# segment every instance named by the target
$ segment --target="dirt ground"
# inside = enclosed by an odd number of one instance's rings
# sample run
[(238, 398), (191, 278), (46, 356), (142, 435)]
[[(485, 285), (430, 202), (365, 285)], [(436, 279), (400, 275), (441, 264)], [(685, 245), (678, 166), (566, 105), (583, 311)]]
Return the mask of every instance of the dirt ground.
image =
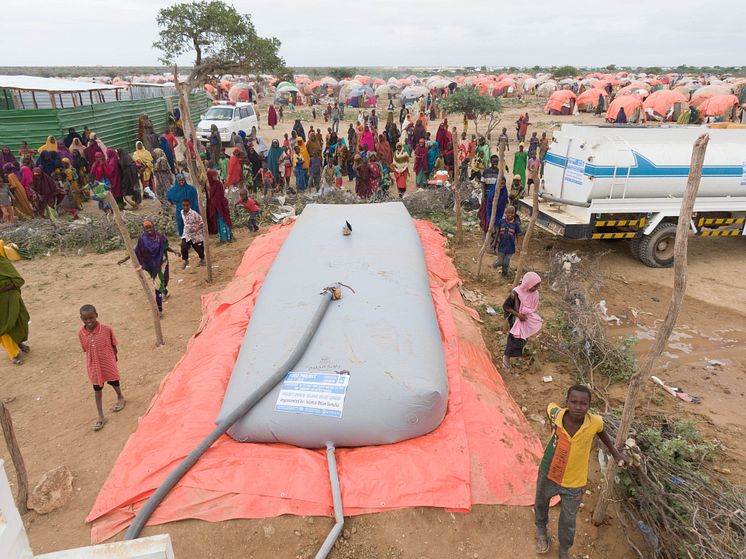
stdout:
[[(91, 534), (84, 520), (121, 449), (164, 378), (180, 358), (201, 320), (200, 295), (225, 286), (254, 235), (242, 230), (233, 245), (214, 246), (215, 282), (207, 285), (203, 269), (172, 267), (172, 297), (166, 304), (163, 325), (167, 345), (156, 350), (145, 299), (129, 265), (117, 266), (122, 250), (105, 254), (57, 254), (18, 263), (18, 269), (27, 282), (22, 294), (31, 314), (31, 353), (21, 368), (0, 359), (0, 394), (11, 410), (32, 486), (44, 472), (64, 463), (75, 474), (75, 495), (65, 507), (46, 515), (28, 513), (24, 518), (35, 553), (87, 545)], [(746, 289), (740, 281), (746, 273), (746, 260), (738, 256), (743, 247), (743, 238), (697, 239), (691, 240), (688, 296), (673, 339), (656, 373), (665, 380), (703, 398), (700, 405), (686, 404), (669, 397), (651, 384), (645, 387), (640, 411), (695, 418), (708, 437), (717, 437), (728, 449), (722, 464), (741, 483), (746, 460), (745, 417), (741, 410), (746, 376)], [(529, 507), (477, 506), (468, 515), (421, 508), (350, 518), (332, 558), (480, 558), (507, 559), (533, 557), (533, 514)], [(185, 521), (147, 529), (146, 534), (169, 532), (179, 559), (216, 558), (311, 558), (333, 523), (329, 518), (282, 517), (262, 520), (239, 520), (212, 524), (199, 521)], [(578, 250), (597, 259), (608, 277), (605, 292), (609, 313), (627, 317), (613, 332), (638, 335), (635, 351), (641, 356), (650, 345), (651, 330), (666, 313), (672, 279), (671, 270), (651, 270), (629, 256), (626, 244), (594, 241), (572, 243), (538, 235), (530, 265), (539, 272), (548, 269), (548, 255), (555, 250)], [(120, 363), (127, 406), (120, 414), (106, 413), (109, 421), (100, 433), (91, 432), (96, 412), (76, 334), (80, 325), (78, 310), (83, 303), (94, 303), (102, 321), (113, 326), (120, 340)], [(511, 392), (528, 417), (541, 414), (548, 401), (560, 399), (572, 380), (571, 370), (543, 362), (537, 371), (518, 367), (504, 377)], [(589, 521), (597, 493), (599, 475), (595, 472), (579, 516), (575, 552), (580, 558), (633, 558), (617, 519), (611, 515), (605, 525), (596, 529)], [(464, 245), (450, 249), (466, 287), (481, 292), (492, 305), (500, 305), (510, 288), (489, 269), (480, 281), (473, 278), (479, 235), (470, 231)], [(508, 100), (503, 119), (510, 132), (518, 114), (527, 110), (540, 131), (548, 131), (558, 118), (541, 115), (539, 103)], [(497, 319), (485, 316), (484, 334), (497, 363), (502, 349), (496, 342)], [(260, 132), (267, 140), (289, 131), (293, 121), (287, 117), (274, 132), (263, 126)], [(6, 449), (0, 445), (10, 480), (15, 480)], [(543, 441), (549, 435), (545, 427), (532, 420), (533, 427)], [(105, 410), (114, 404), (113, 390), (105, 390)], [(563, 121), (598, 122), (593, 116), (585, 115)], [(540, 377), (551, 373), (555, 381), (544, 384)], [(621, 389), (613, 393), (619, 403), (624, 396)], [(266, 123), (266, 106), (262, 106), (262, 120)], [(433, 136), (438, 123), (430, 123)], [(148, 201), (142, 211), (152, 210)], [(321, 118), (312, 124), (324, 126)]]

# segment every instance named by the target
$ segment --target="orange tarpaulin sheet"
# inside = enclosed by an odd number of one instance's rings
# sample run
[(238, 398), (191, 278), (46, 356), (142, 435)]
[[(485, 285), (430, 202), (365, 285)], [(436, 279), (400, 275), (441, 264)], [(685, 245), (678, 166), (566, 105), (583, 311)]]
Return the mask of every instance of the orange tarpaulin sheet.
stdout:
[[(465, 305), (458, 289), (460, 280), (444, 246), (444, 238), (433, 224), (417, 221), (416, 226), (424, 247), (432, 295), (441, 332), (449, 379), (449, 407), (443, 423), (431, 434), (392, 445), (338, 449), (337, 456), (345, 513), (351, 515), (417, 506), (432, 506), (465, 511), (473, 504), (532, 505), (541, 445), (495, 369), (477, 323), (479, 314)], [(263, 280), (292, 226), (277, 226), (253, 241), (230, 283), (222, 291), (203, 297), (203, 318), (199, 333), (191, 340), (184, 356), (161, 384), (159, 391), (120, 454), (86, 521), (92, 522), (92, 542), (101, 542), (127, 527), (146, 500), (174, 467), (211, 431)], [(262, 518), (284, 514), (309, 515), (331, 515), (333, 506), (324, 450), (303, 449), (283, 444), (238, 443), (224, 434), (179, 483), (150, 518), (151, 525), (189, 518), (218, 521), (236, 518)]]

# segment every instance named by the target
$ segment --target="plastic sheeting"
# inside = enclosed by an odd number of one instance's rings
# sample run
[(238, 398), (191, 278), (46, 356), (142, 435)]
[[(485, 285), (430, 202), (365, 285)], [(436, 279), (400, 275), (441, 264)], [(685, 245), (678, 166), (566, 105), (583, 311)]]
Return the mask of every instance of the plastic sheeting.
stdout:
[[(424, 436), (385, 446), (337, 449), (337, 461), (346, 516), (417, 506), (443, 507), (451, 510), (468, 511), (472, 504), (532, 505), (537, 466), (543, 448), (495, 369), (478, 327), (478, 313), (466, 307), (458, 289), (460, 281), (437, 228), (428, 222), (415, 222), (425, 254), (431, 291), (442, 339), (449, 379), (449, 402), (447, 414), (439, 428)], [(124, 447), (86, 520), (92, 523), (92, 542), (101, 542), (127, 527), (148, 497), (176, 465), (211, 431), (262, 282), (291, 226), (277, 226), (251, 243), (233, 279), (224, 290), (203, 297), (203, 318), (199, 333), (190, 341), (186, 353), (162, 383), (152, 403)], [(239, 443), (224, 435), (179, 483), (151, 517), (150, 526), (193, 517), (214, 522), (236, 518), (262, 518), (286, 514), (331, 516), (333, 507), (324, 451), (301, 449), (289, 445)]]

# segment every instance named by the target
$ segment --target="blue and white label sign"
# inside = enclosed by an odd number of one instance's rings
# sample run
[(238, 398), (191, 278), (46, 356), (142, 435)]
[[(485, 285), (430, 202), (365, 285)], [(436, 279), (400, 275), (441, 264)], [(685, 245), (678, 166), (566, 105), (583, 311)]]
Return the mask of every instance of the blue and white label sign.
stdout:
[(742, 165), (742, 176), (740, 184), (742, 186), (746, 186), (746, 162), (743, 162)]
[(582, 185), (585, 172), (585, 168), (586, 164), (584, 160), (580, 159), (571, 158), (567, 157), (567, 164), (565, 174), (565, 182), (581, 186)]
[(296, 413), (338, 418), (342, 417), (344, 401), (350, 377), (348, 373), (289, 372), (283, 382), (275, 407), (276, 411), (288, 413)]

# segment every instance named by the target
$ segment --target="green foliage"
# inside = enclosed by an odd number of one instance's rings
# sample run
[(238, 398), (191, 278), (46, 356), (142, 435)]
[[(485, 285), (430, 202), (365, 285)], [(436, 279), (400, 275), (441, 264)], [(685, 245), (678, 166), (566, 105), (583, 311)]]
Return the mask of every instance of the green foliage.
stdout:
[(339, 80), (346, 77), (352, 77), (361, 72), (357, 68), (343, 67), (333, 67), (329, 69), (327, 75)]
[(491, 115), (503, 112), (503, 107), (500, 99), (490, 96), (480, 95), (476, 89), (472, 87), (464, 87), (458, 89), (450, 95), (438, 101), (439, 106), (448, 114), (469, 112), (474, 113), (479, 117)]
[(644, 70), (646, 74), (659, 75), (663, 73), (663, 71), (661, 67), (648, 67)]
[(559, 78), (568, 77), (575, 77), (579, 75), (579, 69), (573, 66), (565, 65), (554, 69), (552, 72), (554, 76)]
[(608, 64), (605, 69), (610, 72), (613, 72), (617, 70), (617, 66), (614, 64)]
[(171, 65), (178, 57), (193, 51), (195, 55), (195, 61), (189, 81), (196, 83), (228, 73), (238, 73), (253, 74), (278, 72), (284, 68), (284, 62), (278, 53), (280, 41), (273, 37), (265, 38), (258, 35), (249, 14), (241, 14), (234, 7), (219, 0), (193, 0), (192, 2), (175, 4), (160, 10), (156, 21), (160, 28), (159, 39), (153, 46), (162, 52), (161, 61)]

